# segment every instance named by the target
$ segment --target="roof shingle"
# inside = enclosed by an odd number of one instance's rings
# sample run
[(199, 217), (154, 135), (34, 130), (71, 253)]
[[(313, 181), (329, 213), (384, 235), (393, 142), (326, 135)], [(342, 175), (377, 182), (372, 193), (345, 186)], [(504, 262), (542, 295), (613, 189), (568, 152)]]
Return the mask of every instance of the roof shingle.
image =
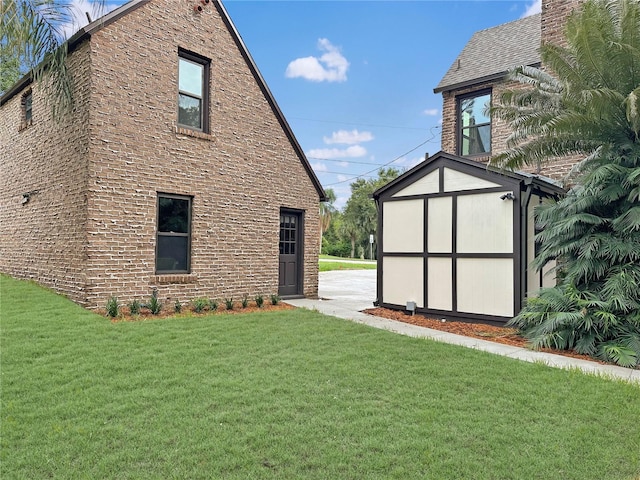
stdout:
[(541, 15), (537, 14), (477, 32), (472, 37), (434, 90), (437, 93), (471, 85), (502, 76), (512, 68), (522, 65), (536, 65), (540, 63), (539, 49), (541, 34)]

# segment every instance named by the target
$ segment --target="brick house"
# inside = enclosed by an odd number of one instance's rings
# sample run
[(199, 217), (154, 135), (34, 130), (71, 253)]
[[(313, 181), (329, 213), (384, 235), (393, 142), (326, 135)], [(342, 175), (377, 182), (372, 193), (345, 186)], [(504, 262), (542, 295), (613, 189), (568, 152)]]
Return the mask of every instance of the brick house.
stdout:
[(26, 77), (0, 98), (0, 271), (15, 277), (34, 280), (89, 308), (101, 307), (112, 294), (122, 302), (148, 298), (155, 289), (163, 302), (188, 301), (198, 297), (239, 299), (245, 295), (316, 296), (318, 284), (319, 204), (325, 194), (280, 110), (222, 4), (217, 1), (133, 0), (80, 30), (69, 41), (68, 65), (74, 79), (74, 110), (55, 123), (39, 86)]
[[(483, 114), (484, 107), (500, 96), (503, 91), (516, 85), (505, 78), (509, 70), (520, 65), (542, 67), (538, 48), (543, 43), (562, 44), (565, 21), (568, 16), (583, 0), (543, 0), (541, 13), (477, 32), (471, 38), (433, 91), (443, 95), (443, 111), (441, 146), (443, 151), (484, 163), (488, 161), (491, 155), (505, 151), (510, 129), (505, 122), (495, 118), (490, 118)], [(559, 180), (566, 175), (575, 162), (576, 158), (564, 158), (556, 161), (538, 170), (534, 167), (528, 168), (530, 172), (538, 173)]]

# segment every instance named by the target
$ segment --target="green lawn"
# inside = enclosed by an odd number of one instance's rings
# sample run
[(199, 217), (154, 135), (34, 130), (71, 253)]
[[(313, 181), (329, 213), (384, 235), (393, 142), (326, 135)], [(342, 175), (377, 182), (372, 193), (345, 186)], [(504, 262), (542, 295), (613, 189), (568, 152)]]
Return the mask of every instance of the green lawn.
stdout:
[(113, 323), (32, 284), (0, 277), (1, 424), (0, 479), (390, 479), (634, 479), (640, 474), (640, 387), (517, 361), (469, 349), (402, 336), (303, 310)]
[(320, 255), (319, 268), (319, 272), (337, 270), (351, 270), (374, 269), (378, 268), (375, 260), (366, 260), (346, 258), (326, 255)]

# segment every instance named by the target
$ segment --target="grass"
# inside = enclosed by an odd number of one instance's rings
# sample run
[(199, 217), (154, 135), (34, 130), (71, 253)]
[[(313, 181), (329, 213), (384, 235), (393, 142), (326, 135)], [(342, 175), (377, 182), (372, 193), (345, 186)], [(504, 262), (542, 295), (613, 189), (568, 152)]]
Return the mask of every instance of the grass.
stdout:
[(331, 262), (323, 261), (319, 263), (319, 271), (321, 272), (325, 271), (340, 270), (349, 270), (376, 269), (376, 263), (357, 263), (335, 262)]
[(640, 388), (629, 384), (512, 360), (465, 348), (405, 337), (304, 310), (113, 323), (37, 286), (2, 276), (0, 280), (1, 425), (0, 479), (73, 478), (376, 479), (632, 479), (640, 475)]
[(351, 270), (374, 269), (378, 268), (375, 260), (362, 260), (358, 258), (345, 258), (327, 255), (324, 254), (319, 256), (319, 267), (319, 272), (337, 270)]

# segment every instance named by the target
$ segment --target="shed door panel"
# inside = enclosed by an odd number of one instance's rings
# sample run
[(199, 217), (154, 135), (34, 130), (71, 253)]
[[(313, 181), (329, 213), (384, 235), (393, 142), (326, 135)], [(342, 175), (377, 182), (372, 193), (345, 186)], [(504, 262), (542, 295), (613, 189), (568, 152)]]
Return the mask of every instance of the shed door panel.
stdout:
[(459, 196), (457, 206), (457, 253), (513, 253), (513, 200), (501, 200), (501, 196), (507, 193), (506, 191)]
[(459, 258), (457, 262), (457, 308), (459, 312), (510, 317), (514, 315), (514, 277), (513, 258)]
[(422, 252), (424, 247), (424, 201), (421, 199), (413, 200), (391, 201), (383, 203), (383, 246), (384, 252), (410, 252), (415, 253)]
[(428, 258), (428, 268), (427, 266), (428, 276), (427, 291), (428, 301), (427, 308), (432, 309), (450, 311), (453, 307), (452, 262), (451, 258)]
[(452, 253), (453, 214), (452, 209), (452, 197), (447, 196), (445, 197), (428, 198), (427, 244), (428, 253)]
[(398, 305), (406, 305), (407, 301), (415, 301), (417, 306), (421, 308), (424, 307), (424, 262), (422, 257), (393, 257), (385, 256), (383, 259), (383, 303)]

